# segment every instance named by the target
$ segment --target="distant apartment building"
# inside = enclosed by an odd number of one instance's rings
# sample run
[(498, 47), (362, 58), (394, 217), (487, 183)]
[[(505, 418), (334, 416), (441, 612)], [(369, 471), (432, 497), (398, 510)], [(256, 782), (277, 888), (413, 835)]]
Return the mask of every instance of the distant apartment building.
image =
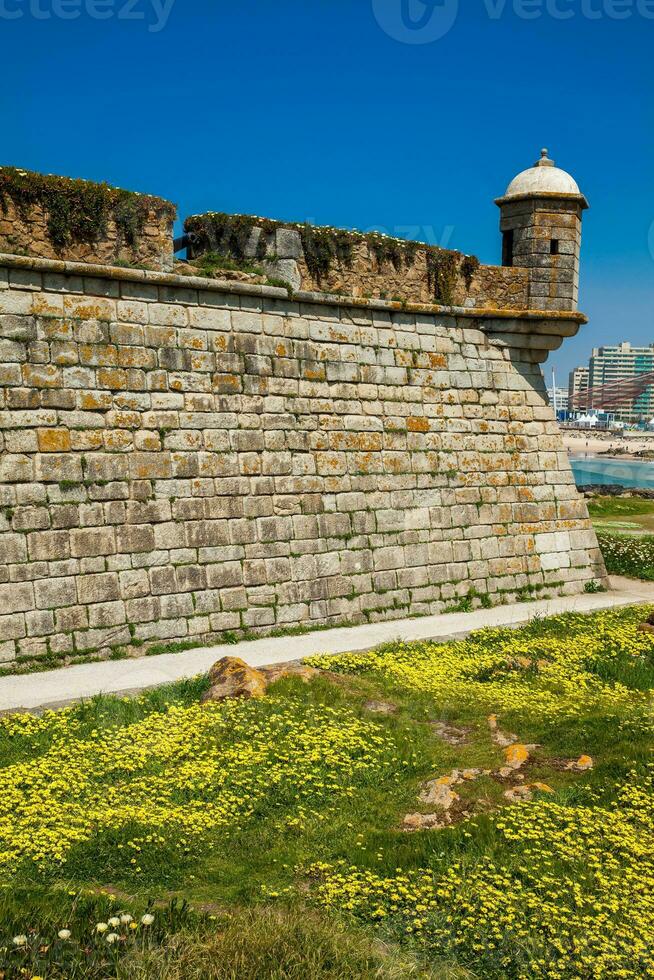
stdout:
[(567, 411), (569, 402), (569, 393), (568, 389), (560, 387), (548, 387), (548, 396), (550, 404), (557, 412), (562, 411)]
[(654, 415), (654, 383), (643, 387), (637, 383), (638, 375), (654, 373), (654, 344), (646, 347), (634, 347), (629, 342), (593, 349), (588, 368), (578, 368), (570, 374), (570, 407), (585, 409), (609, 409), (616, 419), (628, 423), (637, 423), (643, 420), (649, 421)]
[(587, 406), (584, 398), (589, 386), (589, 367), (579, 366), (572, 371), (569, 376), (568, 399), (568, 405), (570, 410), (577, 410), (575, 409), (587, 410)]

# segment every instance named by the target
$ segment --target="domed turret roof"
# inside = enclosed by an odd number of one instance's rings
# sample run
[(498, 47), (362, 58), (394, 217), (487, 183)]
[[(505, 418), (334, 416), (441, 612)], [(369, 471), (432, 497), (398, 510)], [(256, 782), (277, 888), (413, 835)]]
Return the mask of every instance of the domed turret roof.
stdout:
[(534, 166), (520, 173), (511, 182), (502, 201), (512, 198), (527, 196), (552, 195), (581, 198), (585, 201), (577, 183), (569, 173), (555, 166), (554, 162), (549, 157), (547, 148), (541, 151), (541, 157)]

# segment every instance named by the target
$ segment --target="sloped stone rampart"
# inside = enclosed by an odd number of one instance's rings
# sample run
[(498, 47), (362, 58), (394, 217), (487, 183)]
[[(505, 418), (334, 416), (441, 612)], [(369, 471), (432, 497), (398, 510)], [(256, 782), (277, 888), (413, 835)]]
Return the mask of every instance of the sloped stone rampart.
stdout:
[(584, 501), (579, 496), (543, 386), (541, 329), (564, 333), (574, 322), (492, 321), (461, 311), (400, 311), (382, 303), (330, 305), (316, 296), (288, 298), (283, 290), (1, 256), (0, 261), (0, 660), (101, 650), (154, 640), (208, 640), (239, 632), (389, 619), (452, 610), (457, 603), (496, 603), (512, 596), (574, 594), (605, 574)]

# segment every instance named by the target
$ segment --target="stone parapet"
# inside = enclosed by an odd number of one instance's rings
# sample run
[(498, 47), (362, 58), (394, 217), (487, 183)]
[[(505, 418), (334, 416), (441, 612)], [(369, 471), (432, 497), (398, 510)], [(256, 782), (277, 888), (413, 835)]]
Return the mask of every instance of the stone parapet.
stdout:
[(158, 270), (170, 270), (173, 265), (173, 222), (176, 216), (176, 206), (160, 198), (117, 189), (104, 184), (28, 172), (6, 167), (0, 169), (0, 251), (81, 262), (136, 265)]
[(187, 218), (184, 227), (189, 239), (188, 260), (195, 262), (209, 255), (221, 256), (248, 267), (259, 265), (269, 275), (287, 282), (294, 290), (317, 291), (361, 298), (462, 307), (471, 309), (504, 308), (523, 310), (528, 309), (529, 289), (528, 272), (524, 269), (481, 265), (477, 259), (455, 251), (383, 235), (301, 224), (292, 224), (247, 216), (210, 213)]

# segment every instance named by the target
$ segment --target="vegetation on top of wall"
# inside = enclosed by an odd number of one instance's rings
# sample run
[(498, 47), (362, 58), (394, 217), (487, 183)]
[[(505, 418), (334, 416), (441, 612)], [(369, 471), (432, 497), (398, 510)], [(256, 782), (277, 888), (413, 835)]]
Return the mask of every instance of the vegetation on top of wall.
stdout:
[(452, 305), (460, 267), (460, 254), (445, 249), (430, 248), (426, 253), (428, 285), (430, 292), (435, 300), (446, 305)]
[(472, 281), (480, 266), (480, 260), (475, 256), (464, 256), (461, 263), (461, 272), (468, 291), (471, 287)]
[(11, 200), (22, 221), (30, 222), (34, 207), (42, 208), (46, 221), (47, 234), (54, 248), (60, 250), (70, 245), (95, 243), (107, 235), (108, 222), (112, 219), (116, 226), (119, 246), (124, 243), (131, 248), (136, 247), (152, 211), (158, 220), (167, 219), (172, 222), (176, 216), (176, 206), (161, 198), (111, 187), (107, 184), (25, 171), (9, 167), (0, 167), (0, 208), (5, 215)]
[(435, 301), (447, 305), (453, 305), (456, 286), (461, 275), (467, 290), (471, 287), (473, 277), (481, 264), (475, 256), (463, 256), (460, 252), (429, 246), (426, 253), (428, 285), (430, 291)]
[(309, 271), (313, 278), (320, 284), (329, 273), (334, 262), (350, 267), (352, 263), (353, 253), (353, 241), (352, 234), (345, 230), (328, 227), (319, 227), (306, 223), (299, 228), (305, 260)]
[(391, 264), (397, 272), (414, 264), (418, 250), (421, 246), (419, 242), (393, 238), (378, 232), (370, 232), (363, 236), (370, 250), (374, 256), (380, 269), (385, 265)]
[(231, 257), (214, 252), (208, 252), (193, 261), (193, 266), (197, 268), (202, 274), (210, 278), (225, 270), (235, 270), (248, 273), (252, 275), (263, 276), (264, 272), (261, 267), (247, 260), (238, 260)]
[(290, 229), (299, 234), (309, 275), (320, 285), (334, 267), (353, 267), (355, 246), (364, 242), (381, 272), (390, 265), (397, 273), (414, 265), (420, 253), (425, 253), (429, 289), (435, 302), (452, 305), (456, 287), (461, 277), (468, 291), (480, 263), (476, 257), (415, 241), (396, 238), (377, 232), (358, 232), (326, 226), (284, 222), (247, 215), (231, 215), (219, 211), (187, 218), (184, 225), (185, 233), (193, 235), (191, 250), (192, 257), (213, 253), (233, 258), (243, 269), (248, 262), (275, 258), (275, 234), (278, 229)]
[[(188, 217), (184, 224), (185, 232), (193, 236), (192, 250), (193, 260), (207, 252), (229, 257), (240, 263), (255, 259), (261, 260), (265, 257), (269, 239), (280, 223), (252, 216), (219, 212), (211, 212), (206, 214)], [(257, 229), (261, 229), (258, 239), (254, 242), (253, 235)]]

